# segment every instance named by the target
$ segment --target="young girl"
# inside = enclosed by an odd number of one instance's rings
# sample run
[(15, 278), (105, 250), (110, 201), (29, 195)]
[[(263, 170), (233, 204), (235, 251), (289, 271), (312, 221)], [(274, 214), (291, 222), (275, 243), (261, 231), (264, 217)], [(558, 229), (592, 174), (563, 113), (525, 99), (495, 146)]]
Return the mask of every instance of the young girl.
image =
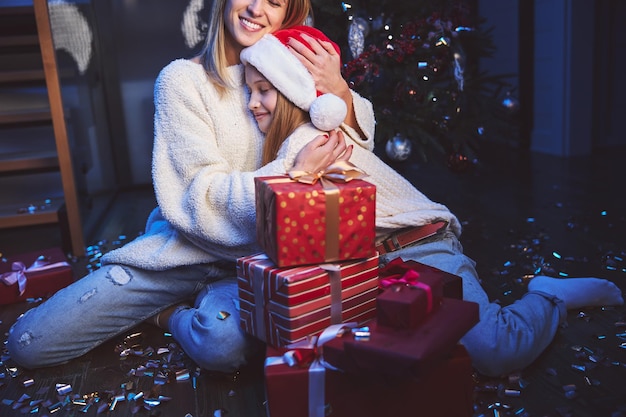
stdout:
[[(42, 304), (26, 312), (13, 326), (8, 338), (9, 354), (19, 365), (30, 368), (60, 364), (83, 354), (151, 317), (160, 325), (166, 327), (188, 355), (202, 368), (231, 372), (243, 364), (252, 346), (240, 327), (237, 306), (238, 297), (234, 261), (237, 257), (257, 252), (255, 231), (254, 176), (284, 173), (286, 161), (276, 160), (261, 167), (262, 135), (246, 108), (247, 101), (239, 55), (243, 48), (252, 45), (264, 35), (284, 27), (304, 22), (310, 11), (310, 0), (215, 0), (210, 2), (208, 34), (204, 49), (197, 58), (174, 60), (161, 71), (155, 85), (154, 143), (152, 173), (158, 207), (150, 215), (143, 235), (102, 258), (102, 267), (57, 293)], [(318, 76), (318, 89), (340, 95), (349, 110), (345, 119), (346, 129), (363, 132), (368, 139), (360, 142), (362, 146), (373, 148), (374, 118), (370, 103), (351, 92), (341, 76), (338, 55), (318, 42), (310, 49), (300, 42), (290, 42), (295, 60)], [(327, 136), (315, 134), (310, 145), (289, 163), (306, 170), (321, 170), (337, 158), (350, 157), (343, 138), (336, 134)], [(193, 307), (177, 304), (199, 295)], [(167, 308), (164, 314), (154, 315)]]
[[(385, 264), (395, 258), (412, 259), (463, 277), (464, 299), (478, 303), (480, 307), (480, 322), (460, 340), (467, 349), (477, 370), (486, 375), (497, 376), (524, 368), (534, 361), (553, 339), (559, 325), (566, 317), (566, 310), (587, 306), (616, 305), (623, 304), (622, 292), (610, 281), (592, 278), (557, 279), (538, 275), (529, 283), (528, 292), (523, 298), (506, 307), (489, 302), (487, 295), (480, 285), (473, 261), (464, 255), (459, 240), (461, 229), (458, 219), (444, 206), (430, 200), (374, 154), (354, 145), (361, 139), (350, 132), (347, 141), (353, 149), (350, 161), (368, 174), (366, 180), (377, 186), (376, 211), (377, 248), (381, 254), (381, 263)], [(321, 32), (309, 27), (295, 27), (264, 36), (260, 41), (242, 51), (241, 57), (245, 67), (245, 79), (250, 92), (248, 107), (255, 117), (261, 131), (265, 132), (264, 161), (283, 160), (285, 171), (289, 170), (298, 151), (316, 134), (337, 128), (342, 120), (341, 101), (337, 99), (326, 108), (321, 102), (333, 102), (324, 95), (319, 98), (312, 79), (304, 67), (288, 51), (286, 39), (311, 36), (329, 41)], [(420, 239), (421, 233), (440, 221), (447, 225), (432, 236)]]

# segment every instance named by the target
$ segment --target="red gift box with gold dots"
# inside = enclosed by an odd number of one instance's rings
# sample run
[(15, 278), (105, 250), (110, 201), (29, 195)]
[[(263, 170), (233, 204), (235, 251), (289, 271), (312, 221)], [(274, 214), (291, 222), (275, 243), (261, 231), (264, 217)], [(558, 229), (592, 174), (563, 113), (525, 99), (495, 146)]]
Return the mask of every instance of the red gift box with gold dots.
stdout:
[(257, 229), (257, 239), (262, 249), (275, 263), (278, 267), (285, 267), (332, 262), (370, 257), (376, 254), (375, 245), (375, 207), (376, 189), (374, 185), (361, 179), (353, 179), (347, 182), (318, 181), (313, 184), (296, 181), (287, 176), (255, 177)]

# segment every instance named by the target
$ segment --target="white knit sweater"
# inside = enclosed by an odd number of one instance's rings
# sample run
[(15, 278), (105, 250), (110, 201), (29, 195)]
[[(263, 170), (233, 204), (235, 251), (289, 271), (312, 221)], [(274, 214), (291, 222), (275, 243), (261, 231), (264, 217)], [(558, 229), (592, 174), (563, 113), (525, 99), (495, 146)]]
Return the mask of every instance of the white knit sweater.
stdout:
[[(124, 264), (150, 270), (162, 270), (178, 266), (206, 263), (222, 259), (233, 259), (259, 250), (256, 242), (254, 177), (285, 174), (290, 165), (284, 160), (278, 159), (260, 168), (263, 136), (247, 108), (248, 95), (243, 85), (243, 65), (229, 67), (229, 75), (236, 86), (221, 96), (208, 79), (202, 66), (190, 60), (174, 60), (163, 69), (156, 80), (154, 94), (156, 111), (154, 121), (155, 132), (152, 163), (152, 176), (158, 205), (148, 218), (145, 233), (123, 247), (110, 252), (103, 257), (102, 262)], [(355, 113), (361, 129), (368, 139), (360, 143), (368, 152), (373, 149), (374, 119), (371, 103), (353, 92)]]
[[(461, 232), (461, 226), (457, 218), (443, 205), (430, 200), (407, 180), (373, 153), (355, 145), (350, 161), (369, 176), (362, 179), (376, 185), (376, 231), (378, 238), (386, 236), (391, 232), (406, 227), (423, 225), (440, 220), (448, 221), (452, 231), (459, 237)], [(278, 153), (278, 160), (284, 160), (287, 166), (292, 166), (296, 155), (303, 146), (320, 133), (311, 123), (298, 127), (282, 145)], [(354, 136), (354, 131), (345, 136), (348, 144), (356, 144), (361, 140)]]

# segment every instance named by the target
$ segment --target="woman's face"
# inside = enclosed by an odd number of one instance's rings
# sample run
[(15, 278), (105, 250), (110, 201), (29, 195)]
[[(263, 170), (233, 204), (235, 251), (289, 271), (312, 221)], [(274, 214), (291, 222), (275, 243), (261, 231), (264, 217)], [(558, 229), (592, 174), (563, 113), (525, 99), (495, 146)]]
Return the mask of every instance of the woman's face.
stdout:
[(272, 122), (277, 101), (277, 90), (256, 68), (251, 65), (245, 65), (245, 80), (250, 92), (248, 107), (251, 111), (262, 133), (267, 133)]
[(226, 0), (224, 15), (227, 55), (231, 64), (238, 63), (240, 50), (245, 47), (250, 46), (257, 42), (262, 36), (280, 29), (286, 16), (287, 6), (288, 0)]

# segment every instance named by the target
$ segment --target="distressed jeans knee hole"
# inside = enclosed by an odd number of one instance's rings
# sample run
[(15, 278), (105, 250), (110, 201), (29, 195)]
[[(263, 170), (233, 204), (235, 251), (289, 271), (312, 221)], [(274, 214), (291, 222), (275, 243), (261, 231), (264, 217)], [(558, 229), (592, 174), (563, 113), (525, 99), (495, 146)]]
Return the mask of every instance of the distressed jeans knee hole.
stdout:
[(118, 285), (126, 285), (132, 279), (132, 275), (130, 271), (125, 268), (121, 267), (122, 266), (114, 265), (107, 273), (107, 277), (113, 284)]
[(34, 338), (33, 334), (29, 331), (24, 331), (20, 336), (18, 340), (18, 345), (20, 348), (24, 348), (28, 346), (34, 339)]

